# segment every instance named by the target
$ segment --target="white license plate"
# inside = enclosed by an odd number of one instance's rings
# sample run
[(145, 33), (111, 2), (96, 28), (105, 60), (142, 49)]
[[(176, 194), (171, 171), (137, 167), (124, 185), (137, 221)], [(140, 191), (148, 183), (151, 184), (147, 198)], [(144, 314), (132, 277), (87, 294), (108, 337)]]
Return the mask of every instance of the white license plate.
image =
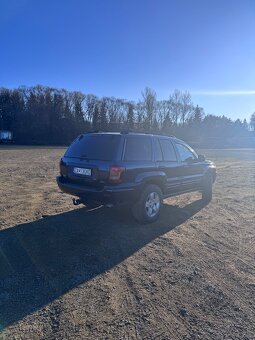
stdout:
[(73, 172), (76, 174), (88, 176), (91, 176), (91, 169), (82, 168), (74, 167)]

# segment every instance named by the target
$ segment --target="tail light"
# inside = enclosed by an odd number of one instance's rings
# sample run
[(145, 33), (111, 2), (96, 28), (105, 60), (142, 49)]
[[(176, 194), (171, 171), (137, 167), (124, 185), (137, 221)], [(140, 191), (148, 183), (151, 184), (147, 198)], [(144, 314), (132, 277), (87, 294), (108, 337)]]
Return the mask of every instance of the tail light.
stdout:
[(64, 177), (68, 176), (67, 175), (67, 171), (66, 164), (61, 157), (60, 164), (60, 175)]
[(121, 174), (124, 172), (125, 168), (123, 167), (114, 166), (110, 168), (110, 170), (109, 181), (113, 183), (120, 183), (121, 181)]

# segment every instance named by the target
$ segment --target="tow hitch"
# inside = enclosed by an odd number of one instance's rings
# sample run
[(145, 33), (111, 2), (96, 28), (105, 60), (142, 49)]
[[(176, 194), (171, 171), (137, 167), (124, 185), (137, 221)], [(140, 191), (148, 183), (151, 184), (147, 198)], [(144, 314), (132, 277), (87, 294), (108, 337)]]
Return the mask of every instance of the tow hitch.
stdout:
[(73, 198), (73, 205), (75, 205), (76, 206), (81, 204), (82, 203), (80, 199), (77, 199)]

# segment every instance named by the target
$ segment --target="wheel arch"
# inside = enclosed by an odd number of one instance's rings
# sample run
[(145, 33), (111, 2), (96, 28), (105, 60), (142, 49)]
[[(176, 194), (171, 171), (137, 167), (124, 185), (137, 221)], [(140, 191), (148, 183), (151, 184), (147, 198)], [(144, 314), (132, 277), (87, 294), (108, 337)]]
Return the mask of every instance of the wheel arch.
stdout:
[(206, 178), (207, 176), (211, 176), (214, 184), (215, 180), (216, 180), (216, 168), (212, 167), (209, 167), (205, 170), (204, 175), (203, 177)]
[(143, 190), (146, 186), (151, 185), (155, 185), (159, 187), (163, 194), (165, 191), (165, 179), (162, 175), (162, 177), (153, 177), (144, 179), (143, 184)]

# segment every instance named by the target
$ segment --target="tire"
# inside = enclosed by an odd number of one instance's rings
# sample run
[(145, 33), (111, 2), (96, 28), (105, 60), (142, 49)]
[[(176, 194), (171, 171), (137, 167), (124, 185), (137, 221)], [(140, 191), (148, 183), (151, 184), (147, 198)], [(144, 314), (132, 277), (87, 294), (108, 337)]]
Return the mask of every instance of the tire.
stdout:
[(150, 223), (155, 221), (158, 219), (162, 205), (162, 192), (160, 188), (156, 185), (150, 184), (145, 187), (139, 199), (136, 203), (132, 208), (132, 212), (134, 217), (138, 222), (143, 223)]
[(206, 175), (203, 181), (202, 188), (202, 200), (205, 202), (210, 202), (212, 199), (212, 192), (213, 180), (211, 175), (209, 174), (207, 175)]

